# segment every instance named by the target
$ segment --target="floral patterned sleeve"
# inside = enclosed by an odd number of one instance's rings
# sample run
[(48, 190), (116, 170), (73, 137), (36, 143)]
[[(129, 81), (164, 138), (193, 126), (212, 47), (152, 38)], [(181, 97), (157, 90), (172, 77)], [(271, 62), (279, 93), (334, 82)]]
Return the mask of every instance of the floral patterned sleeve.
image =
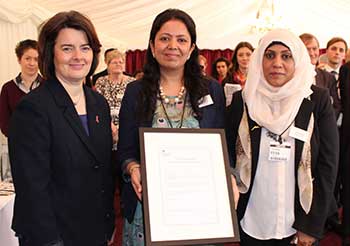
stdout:
[(104, 78), (104, 76), (100, 77), (99, 77), (96, 82), (95, 87), (96, 91), (101, 94), (104, 95), (104, 88), (103, 84), (105, 83)]

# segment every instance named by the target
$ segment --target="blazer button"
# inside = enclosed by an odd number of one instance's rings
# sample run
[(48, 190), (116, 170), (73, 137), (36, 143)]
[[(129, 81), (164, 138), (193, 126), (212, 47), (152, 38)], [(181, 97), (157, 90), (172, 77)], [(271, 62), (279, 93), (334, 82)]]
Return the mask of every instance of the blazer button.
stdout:
[(112, 216), (108, 213), (106, 215), (107, 220), (108, 219)]
[(104, 194), (105, 192), (104, 188), (103, 190), (102, 188), (101, 193)]
[(95, 170), (98, 170), (100, 167), (97, 163), (94, 167)]

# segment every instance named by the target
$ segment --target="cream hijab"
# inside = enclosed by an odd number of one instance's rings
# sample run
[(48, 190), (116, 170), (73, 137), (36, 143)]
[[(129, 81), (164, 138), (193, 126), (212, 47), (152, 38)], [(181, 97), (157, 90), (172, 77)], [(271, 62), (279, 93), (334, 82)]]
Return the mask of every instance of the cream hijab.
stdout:
[[(246, 84), (242, 93), (244, 101), (247, 106), (249, 116), (258, 124), (266, 128), (270, 131), (276, 134), (280, 134), (289, 127), (294, 120), (304, 98), (312, 94), (311, 85), (314, 83), (315, 71), (305, 46), (299, 37), (287, 30), (281, 29), (275, 29), (267, 33), (260, 41), (252, 56), (250, 61)], [(274, 41), (284, 43), (291, 51), (295, 64), (295, 70), (293, 78), (281, 87), (275, 87), (270, 85), (266, 80), (263, 74), (262, 62), (264, 53), (266, 49)]]

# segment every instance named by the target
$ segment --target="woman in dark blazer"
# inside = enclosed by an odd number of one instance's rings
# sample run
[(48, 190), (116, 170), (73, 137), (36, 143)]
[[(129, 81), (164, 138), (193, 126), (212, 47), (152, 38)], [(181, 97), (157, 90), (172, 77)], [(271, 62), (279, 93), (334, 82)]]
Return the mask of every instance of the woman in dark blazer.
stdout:
[(224, 128), (224, 112), (225, 108), (223, 90), (217, 82), (208, 80), (202, 75), (198, 62), (198, 49), (196, 45), (196, 38), (195, 25), (191, 17), (183, 11), (175, 9), (168, 9), (157, 16), (152, 26), (147, 53), (147, 62), (144, 68), (144, 75), (142, 79), (128, 84), (123, 99), (119, 117), (119, 139), (117, 151), (121, 162), (121, 166), (124, 177), (124, 183), (122, 193), (122, 200), (125, 218), (124, 225), (123, 245), (130, 245), (139, 246), (144, 245), (143, 217), (141, 200), (142, 192), (140, 170), (139, 127), (170, 128)]
[(322, 237), (324, 226), (334, 198), (333, 193), (336, 178), (339, 146), (338, 141), (338, 135), (335, 117), (327, 90), (313, 86), (315, 72), (305, 47), (298, 37), (286, 30), (278, 29), (268, 32), (261, 40), (258, 48), (254, 51), (249, 69), (246, 85), (242, 92), (235, 93), (228, 113), (226, 129), (228, 146), (238, 185), (241, 194), (237, 210), (240, 227), (242, 246), (251, 245), (289, 245), (295, 235), (298, 240), (298, 245), (315, 245), (317, 239)]
[(82, 245), (95, 246), (106, 245), (112, 233), (114, 226), (113, 203), (114, 184), (113, 171), (111, 160), (112, 136), (110, 125), (111, 121), (108, 104), (103, 97), (84, 85), (85, 77), (92, 75), (98, 63), (98, 56), (101, 46), (91, 21), (76, 11), (60, 12), (43, 24), (39, 36), (39, 68), (46, 80), (43, 86), (24, 97), (14, 112), (10, 126), (9, 139), (10, 158), (16, 194), (13, 223), (12, 227), (18, 237), (21, 246), (39, 246), (50, 245), (71, 246)]

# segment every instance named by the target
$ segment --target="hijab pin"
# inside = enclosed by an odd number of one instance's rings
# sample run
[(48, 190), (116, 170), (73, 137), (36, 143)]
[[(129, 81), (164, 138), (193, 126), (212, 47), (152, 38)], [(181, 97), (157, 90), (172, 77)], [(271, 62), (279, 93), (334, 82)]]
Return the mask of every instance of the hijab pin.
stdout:
[(251, 130), (252, 131), (261, 127), (259, 126), (255, 125), (257, 126), (252, 127)]

